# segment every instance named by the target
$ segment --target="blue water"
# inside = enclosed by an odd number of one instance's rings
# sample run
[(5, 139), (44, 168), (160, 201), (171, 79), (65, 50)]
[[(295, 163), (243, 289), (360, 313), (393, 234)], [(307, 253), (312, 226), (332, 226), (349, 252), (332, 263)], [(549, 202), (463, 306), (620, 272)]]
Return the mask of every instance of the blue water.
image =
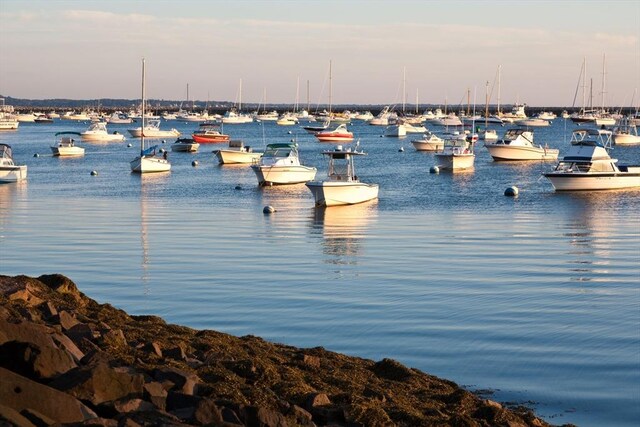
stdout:
[[(556, 193), (541, 173), (554, 167), (554, 163), (495, 163), (479, 143), (474, 172), (429, 174), (434, 155), (413, 150), (410, 139), (381, 138), (382, 128), (357, 123), (351, 126), (368, 156), (358, 159), (358, 174), (364, 181), (380, 183), (380, 200), (357, 206), (317, 210), (305, 185), (259, 188), (253, 172), (246, 166), (219, 166), (211, 152), (218, 146), (201, 145), (199, 154), (171, 153), (172, 173), (145, 177), (131, 174), (128, 162), (138, 153), (138, 142), (130, 138), (124, 143), (82, 143), (87, 155), (73, 160), (49, 156), (55, 131), (82, 131), (88, 125), (58, 121), (48, 125), (21, 123), (19, 131), (0, 133), (0, 140), (13, 146), (16, 163), (28, 165), (28, 182), (0, 185), (0, 272), (34, 276), (58, 272), (69, 276), (88, 296), (135, 314), (154, 314), (190, 327), (215, 329), (236, 335), (254, 334), (276, 342), (306, 347), (315, 346), (377, 360), (387, 356), (473, 389), (494, 389), (493, 400), (527, 404), (552, 424), (573, 423), (583, 426), (633, 426), (640, 417), (640, 191), (620, 191), (589, 194)], [(299, 140), (302, 162), (318, 167), (320, 177), (327, 172), (321, 149), (328, 148), (298, 128), (256, 123), (224, 127), (227, 134), (259, 149), (269, 142)], [(551, 127), (535, 129), (535, 140), (567, 152), (572, 124), (558, 118)], [(622, 162), (640, 163), (640, 147), (624, 147), (611, 153)], [(514, 184), (521, 190), (518, 199), (503, 196), (504, 189)], [(190, 132), (197, 125), (169, 122), (162, 125)], [(263, 206), (273, 205), (278, 212), (264, 216)], [(109, 126), (125, 134), (128, 125)]]

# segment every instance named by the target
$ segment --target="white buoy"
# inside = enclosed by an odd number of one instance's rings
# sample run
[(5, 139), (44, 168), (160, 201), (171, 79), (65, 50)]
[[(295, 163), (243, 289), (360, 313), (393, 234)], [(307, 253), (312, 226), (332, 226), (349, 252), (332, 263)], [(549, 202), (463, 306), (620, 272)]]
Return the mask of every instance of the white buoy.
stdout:
[(36, 153), (32, 156), (36, 158), (40, 156), (38, 155), (40, 154)]
[(162, 140), (162, 144), (165, 144), (166, 142), (166, 140)]
[(198, 166), (199, 163), (198, 160), (193, 160), (192, 162), (192, 166), (194, 166), (194, 167)]
[(94, 170), (90, 172), (91, 176), (97, 176), (98, 174), (98, 172)]
[(430, 169), (430, 173), (434, 174), (438, 174), (440, 170), (438, 166), (432, 166)]
[(400, 152), (404, 152), (404, 148), (402, 147), (400, 147), (398, 151)]
[(128, 142), (127, 147), (131, 148), (129, 147), (132, 147), (132, 145), (133, 144), (129, 143)]
[(510, 186), (512, 187), (508, 187), (504, 192), (504, 195), (510, 197), (517, 197), (519, 193), (519, 191), (517, 187), (515, 186)]
[(270, 214), (276, 212), (275, 208), (269, 205), (263, 208), (263, 213), (266, 214)]
[(292, 134), (292, 131), (288, 131), (288, 134)]

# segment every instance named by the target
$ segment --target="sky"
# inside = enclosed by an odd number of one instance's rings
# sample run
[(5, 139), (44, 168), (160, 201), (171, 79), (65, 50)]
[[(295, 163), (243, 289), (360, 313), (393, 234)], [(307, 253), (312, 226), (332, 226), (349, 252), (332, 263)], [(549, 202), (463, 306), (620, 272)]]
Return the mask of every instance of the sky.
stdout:
[(146, 63), (146, 97), (153, 99), (182, 100), (188, 100), (266, 103), (335, 104), (368, 104), (413, 105), (417, 102), (454, 105), (473, 103), (484, 105), (489, 90), (491, 103), (511, 104), (519, 101), (531, 106), (581, 106), (583, 86), (579, 81), (584, 60), (586, 64), (585, 92), (592, 95), (594, 105), (628, 106), (640, 103), (640, 41), (640, 0), (533, 1), (321, 0), (235, 0), (231, 1), (195, 0), (100, 0), (62, 1), (0, 0), (0, 95), (32, 99), (64, 99), (140, 98), (142, 57)]

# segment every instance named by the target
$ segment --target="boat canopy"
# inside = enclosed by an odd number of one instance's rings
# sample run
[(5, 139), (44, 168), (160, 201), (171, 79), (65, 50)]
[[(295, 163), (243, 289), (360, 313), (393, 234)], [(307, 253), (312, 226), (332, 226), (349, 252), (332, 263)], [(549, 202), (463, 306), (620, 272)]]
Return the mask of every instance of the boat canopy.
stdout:
[(82, 134), (78, 132), (64, 131), (62, 132), (58, 132), (53, 136), (64, 135), (73, 135), (82, 136)]
[(0, 157), (5, 158), (12, 158), (12, 148), (8, 144), (0, 143)]
[(155, 145), (143, 150), (141, 150), (141, 157), (147, 156), (151, 156), (155, 155), (159, 145)]

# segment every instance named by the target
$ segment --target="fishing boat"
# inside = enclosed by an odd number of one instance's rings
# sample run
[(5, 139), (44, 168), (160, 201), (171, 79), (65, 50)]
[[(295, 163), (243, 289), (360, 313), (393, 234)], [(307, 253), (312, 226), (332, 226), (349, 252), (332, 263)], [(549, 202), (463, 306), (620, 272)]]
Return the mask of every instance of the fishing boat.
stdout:
[(633, 188), (640, 187), (640, 165), (617, 165), (618, 160), (610, 157), (609, 153), (611, 149), (612, 131), (604, 129), (578, 129), (573, 131), (569, 150), (553, 171), (544, 174), (551, 182), (556, 191), (581, 191), (604, 190)]
[(53, 156), (59, 156), (63, 157), (72, 156), (83, 156), (85, 152), (84, 148), (75, 145), (75, 141), (71, 135), (80, 136), (82, 135), (77, 132), (59, 132), (54, 135), (57, 136), (64, 135), (60, 139), (56, 144), (50, 147), (52, 151)]
[(0, 182), (3, 183), (15, 182), (23, 180), (27, 178), (27, 165), (15, 165), (12, 155), (12, 148), (8, 144), (0, 143)]
[(618, 127), (614, 129), (612, 137), (613, 143), (616, 145), (633, 145), (640, 144), (640, 135), (638, 135), (637, 126), (633, 124), (631, 124), (628, 118), (624, 118)]
[(318, 170), (314, 167), (303, 166), (300, 162), (297, 143), (276, 143), (274, 144), (268, 144), (264, 153), (257, 162), (251, 165), (252, 170), (255, 172), (260, 186), (265, 186), (302, 183), (313, 180)]
[(464, 170), (473, 169), (474, 165), (475, 155), (473, 151), (473, 144), (466, 140), (456, 139), (450, 139), (445, 141), (444, 147), (442, 151), (435, 154), (435, 158), (437, 162), (436, 166), (441, 169), (446, 170)]
[(389, 137), (405, 137), (407, 134), (407, 129), (405, 124), (403, 123), (395, 123), (397, 124), (390, 125), (385, 128), (384, 136)]
[(243, 141), (239, 140), (229, 141), (229, 145), (227, 149), (222, 149), (214, 151), (220, 164), (240, 164), (255, 163), (264, 154), (262, 153), (253, 151), (252, 147), (244, 145)]
[(171, 150), (174, 152), (189, 152), (194, 153), (198, 151), (200, 144), (196, 142), (191, 138), (178, 138), (171, 146)]
[(351, 141), (355, 138), (352, 132), (348, 131), (346, 124), (341, 124), (334, 129), (330, 130), (326, 129), (322, 131), (315, 133), (316, 138), (321, 142), (346, 142)]
[(411, 140), (411, 142), (417, 151), (439, 151), (443, 150), (444, 146), (445, 140), (433, 133), (428, 131), (424, 134), (422, 139)]
[(354, 157), (366, 155), (363, 151), (358, 151), (349, 149), (345, 149), (341, 146), (337, 146), (335, 150), (327, 151), (322, 152), (329, 158), (328, 173), (328, 178), (323, 181), (312, 181), (305, 184), (313, 194), (315, 201), (315, 206), (319, 207), (323, 206), (330, 207), (328, 206), (351, 205), (361, 203), (378, 198), (379, 184), (369, 184), (360, 181), (355, 173), (354, 162)]
[(142, 96), (141, 129), (145, 129), (145, 131), (140, 133), (140, 155), (130, 162), (130, 165), (132, 172), (144, 174), (142, 173), (168, 172), (171, 168), (171, 165), (167, 158), (166, 150), (162, 155), (160, 155), (158, 145), (145, 148), (146, 127), (145, 126), (145, 61), (143, 58), (142, 63)]
[(144, 135), (145, 138), (150, 138), (154, 139), (169, 137), (178, 137), (182, 134), (174, 128), (167, 130), (160, 130), (160, 119), (149, 119), (147, 123), (144, 125), (145, 120), (143, 120), (143, 125), (137, 128), (128, 130), (132, 137), (140, 138)]
[(229, 135), (222, 133), (219, 126), (211, 124), (207, 124), (205, 125), (201, 125), (199, 130), (193, 132), (192, 137), (195, 142), (202, 143), (220, 143), (229, 141), (230, 138)]
[(119, 133), (116, 131), (110, 134), (107, 130), (105, 122), (94, 122), (89, 125), (88, 129), (81, 133), (81, 139), (85, 141), (94, 141), (111, 142), (115, 142), (124, 141), (125, 137), (124, 135)]
[(495, 161), (539, 160), (556, 160), (559, 154), (559, 150), (540, 145), (534, 145), (534, 131), (516, 128), (507, 130), (503, 138), (492, 142), (485, 142), (484, 146)]

